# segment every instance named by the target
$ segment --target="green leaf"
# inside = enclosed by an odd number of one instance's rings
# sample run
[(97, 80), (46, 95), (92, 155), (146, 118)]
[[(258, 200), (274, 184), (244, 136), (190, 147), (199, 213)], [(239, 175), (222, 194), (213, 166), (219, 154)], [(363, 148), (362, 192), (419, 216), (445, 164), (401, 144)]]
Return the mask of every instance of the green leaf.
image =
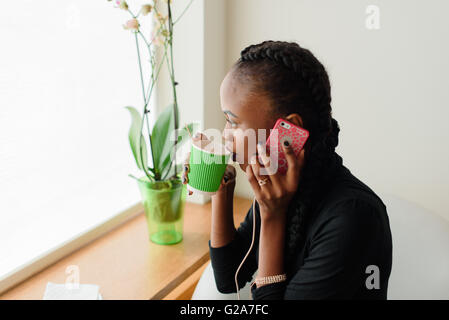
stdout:
[[(174, 166), (172, 165), (171, 167), (167, 166), (165, 171), (162, 177), (165, 177), (165, 179), (169, 179), (170, 177), (174, 176)], [(181, 178), (182, 172), (182, 168), (183, 164), (181, 163), (176, 165), (177, 173), (177, 177), (180, 178)], [(169, 171), (168, 172), (168, 173), (165, 172)]]
[(147, 170), (148, 170), (148, 154), (147, 149), (146, 142), (143, 136), (141, 134), (141, 140), (140, 145), (142, 157), (142, 168), (144, 165)]
[(131, 126), (129, 132), (129, 142), (137, 165), (139, 169), (144, 170), (147, 168), (148, 159), (147, 158), (147, 149), (145, 140), (142, 135), (141, 130), (141, 123), (142, 119), (138, 111), (134, 108), (129, 106), (130, 107), (124, 107), (129, 110), (132, 119)]
[(181, 163), (176, 165), (177, 171), (179, 178), (181, 176), (180, 173), (181, 173), (183, 164)]
[(165, 178), (169, 177), (169, 172), (173, 171), (173, 166), (170, 166), (170, 159), (171, 158), (167, 157), (167, 163), (166, 161), (163, 165), (164, 167), (162, 171), (161, 178), (163, 179), (167, 179)]
[(165, 160), (163, 155), (168, 153), (169, 154), (173, 144), (171, 140), (171, 135), (174, 129), (174, 119), (173, 104), (167, 106), (158, 117), (156, 121), (151, 134), (152, 146), (155, 168), (160, 172), (162, 171)]

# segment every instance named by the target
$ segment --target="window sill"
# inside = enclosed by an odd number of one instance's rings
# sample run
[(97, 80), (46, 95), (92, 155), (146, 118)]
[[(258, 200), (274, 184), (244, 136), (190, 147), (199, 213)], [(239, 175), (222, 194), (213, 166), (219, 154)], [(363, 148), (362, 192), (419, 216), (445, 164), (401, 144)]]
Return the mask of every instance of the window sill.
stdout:
[[(71, 274), (66, 274), (66, 268), (73, 265), (79, 267), (79, 281), (83, 284), (97, 284), (104, 299), (161, 299), (169, 297), (171, 293), (209, 260), (208, 241), (210, 237), (211, 209), (211, 202), (201, 205), (187, 202), (184, 215), (184, 240), (177, 244), (166, 246), (158, 245), (149, 241), (146, 221), (140, 204), (132, 209), (138, 211), (137, 215), (106, 234), (89, 243), (83, 247), (60, 260), (1, 295), (0, 299), (42, 299), (47, 282), (64, 283)], [(234, 197), (235, 226), (239, 226), (251, 205), (251, 199)]]

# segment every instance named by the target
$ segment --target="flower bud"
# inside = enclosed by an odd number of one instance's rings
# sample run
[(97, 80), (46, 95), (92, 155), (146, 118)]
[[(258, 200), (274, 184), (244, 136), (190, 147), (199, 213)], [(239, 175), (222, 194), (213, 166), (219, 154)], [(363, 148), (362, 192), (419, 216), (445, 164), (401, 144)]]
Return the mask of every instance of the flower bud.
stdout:
[(124, 26), (123, 24), (124, 29), (129, 30), (139, 31), (138, 30), (140, 25), (139, 24), (138, 20), (134, 18), (135, 19), (128, 20)]
[(127, 10), (128, 10), (128, 3), (127, 5), (126, 1), (122, 0), (117, 0), (116, 3), (120, 9)]
[(150, 13), (153, 7), (151, 6), (153, 5), (147, 4), (145, 5), (143, 5), (141, 9), (141, 13), (145, 16), (149, 13)]
[(169, 16), (166, 16), (162, 15), (159, 11), (156, 15), (156, 17), (159, 21), (162, 25), (163, 24), (167, 21), (168, 17)]
[(167, 37), (169, 36), (169, 31), (165, 29), (161, 31), (162, 36)]

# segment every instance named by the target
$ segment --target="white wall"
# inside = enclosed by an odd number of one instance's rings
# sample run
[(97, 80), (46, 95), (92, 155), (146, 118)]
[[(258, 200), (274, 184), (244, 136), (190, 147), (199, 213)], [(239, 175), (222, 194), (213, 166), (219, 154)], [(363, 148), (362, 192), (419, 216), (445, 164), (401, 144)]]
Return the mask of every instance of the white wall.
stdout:
[[(268, 39), (294, 41), (311, 50), (326, 67), (330, 75), (332, 88), (334, 117), (339, 121), (341, 128), (340, 143), (336, 150), (344, 158), (344, 163), (353, 173), (377, 192), (393, 193), (430, 209), (449, 219), (449, 150), (448, 146), (449, 132), (447, 102), (449, 98), (448, 82), (449, 66), (448, 22), (449, 2), (444, 0), (418, 1), (385, 1), (343, 0), (339, 1), (259, 0), (227, 0), (227, 69), (238, 58), (241, 50), (245, 47)], [(380, 30), (368, 30), (365, 26), (367, 5), (377, 5), (380, 10)], [(251, 188), (245, 179), (243, 172), (239, 172), (237, 194), (252, 196)]]
[[(340, 143), (336, 150), (344, 158), (344, 163), (353, 173), (377, 192), (391, 193), (415, 202), (449, 219), (449, 173), (448, 124), (449, 111), (443, 107), (449, 97), (447, 85), (449, 46), (447, 41), (449, 26), (446, 17), (449, 7), (449, 2), (443, 0), (417, 1), (387, 1), (343, 0), (339, 1), (311, 0), (196, 0), (175, 31), (175, 61), (182, 123), (199, 120), (205, 128), (222, 128), (224, 124), (219, 102), (219, 86), (226, 72), (238, 58), (241, 50), (245, 47), (268, 39), (294, 41), (311, 50), (327, 68), (331, 78), (334, 116), (341, 125)], [(377, 5), (380, 10), (380, 30), (370, 30), (365, 26), (367, 5)], [(236, 194), (251, 198), (253, 194), (243, 172), (239, 168)], [(188, 1), (174, 2), (175, 10), (184, 5)], [(164, 98), (164, 88), (158, 88), (158, 96)], [(188, 200), (203, 202), (207, 198), (195, 199)]]
[[(174, 55), (175, 75), (176, 81), (180, 84), (176, 87), (180, 114), (180, 126), (192, 122), (199, 122), (201, 130), (212, 128), (223, 128), (225, 123), (220, 106), (219, 91), (220, 84), (226, 73), (225, 65), (226, 57), (226, 39), (225, 35), (226, 11), (226, 2), (221, 0), (194, 0), (192, 5), (174, 27)], [(159, 110), (172, 102), (172, 91), (168, 74), (165, 67), (161, 72), (159, 84), (157, 88), (157, 103)], [(178, 17), (188, 3), (188, 0), (173, 1), (173, 17)], [(195, 194), (186, 198), (188, 202), (204, 203), (210, 200), (209, 196)], [(187, 151), (186, 145), (178, 153), (178, 160), (182, 162), (182, 155)]]

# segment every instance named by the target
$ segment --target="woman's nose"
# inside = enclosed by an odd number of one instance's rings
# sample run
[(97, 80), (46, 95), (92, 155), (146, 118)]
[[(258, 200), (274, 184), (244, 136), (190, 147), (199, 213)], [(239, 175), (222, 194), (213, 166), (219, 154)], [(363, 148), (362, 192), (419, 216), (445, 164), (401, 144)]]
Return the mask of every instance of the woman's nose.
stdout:
[(234, 135), (233, 137), (232, 129), (228, 128), (227, 124), (222, 132), (222, 138), (224, 139), (225, 145), (228, 149), (233, 149)]

